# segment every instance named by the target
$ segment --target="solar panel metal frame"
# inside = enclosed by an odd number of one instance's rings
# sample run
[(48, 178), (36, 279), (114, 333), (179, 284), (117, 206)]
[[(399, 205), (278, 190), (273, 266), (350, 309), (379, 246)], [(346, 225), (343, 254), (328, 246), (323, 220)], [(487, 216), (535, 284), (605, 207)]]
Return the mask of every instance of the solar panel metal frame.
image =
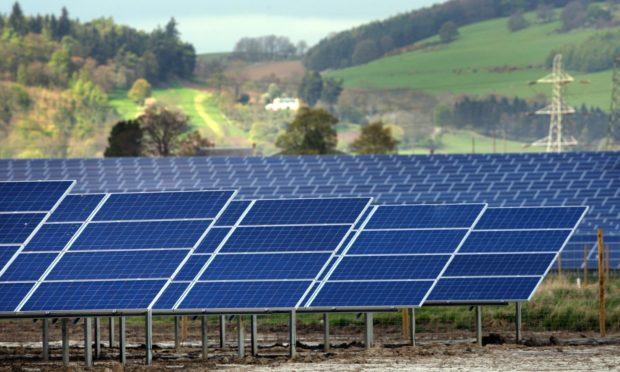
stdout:
[[(515, 229), (511, 231), (519, 230), (532, 231), (544, 231), (571, 230), (559, 250), (555, 253), (555, 257), (548, 266), (544, 273), (540, 277), (537, 284), (525, 302), (529, 302), (536, 292), (570, 240), (588, 212), (589, 207), (585, 206), (548, 206), (544, 207), (491, 207), (487, 209), (518, 209), (529, 208), (552, 209), (575, 208), (585, 208), (578, 220), (571, 229), (546, 228), (540, 229)], [(460, 300), (444, 301), (425, 301), (424, 306), (435, 306), (470, 305), (504, 305), (513, 302), (524, 302), (523, 299), (509, 299), (507, 300), (492, 300), (464, 301)], [(507, 231), (504, 229), (486, 229), (483, 231)], [(530, 276), (509, 275), (508, 277), (518, 278), (516, 277), (530, 277)], [(480, 276), (480, 278), (491, 278), (494, 276)], [(438, 277), (437, 282), (442, 279), (443, 273)], [(471, 230), (475, 231), (475, 223)], [(532, 275), (531, 277), (538, 277), (538, 275)]]
[[(175, 193), (198, 192), (230, 192), (232, 193), (224, 205), (213, 218), (203, 218), (206, 220), (210, 219), (211, 223), (194, 245), (190, 252), (197, 248), (210, 230), (214, 227), (217, 220), (221, 216), (237, 194), (237, 190), (182, 190), (178, 191), (152, 191), (105, 193), (97, 193), (73, 194), (74, 195), (104, 195), (97, 205), (91, 212), (86, 220), (80, 222), (81, 226), (65, 246), (62, 251), (56, 252), (58, 255), (52, 262), (44, 273), (22, 299), (13, 312), (0, 311), (0, 319), (17, 319), (62, 316), (99, 316), (142, 315), (148, 312), (160, 314), (151, 310), (152, 306), (171, 283), (175, 274), (180, 271), (191, 255), (189, 252), (183, 261), (180, 263), (174, 273), (167, 279), (161, 279), (168, 281), (153, 298), (148, 308), (140, 309), (117, 309), (95, 310), (70, 310), (48, 311), (20, 311), (44, 281), (44, 279), (51, 271), (62, 257), (64, 253), (68, 252), (73, 243), (80, 235), (82, 231), (86, 228), (109, 197), (115, 194), (130, 194)], [(61, 282), (109, 282), (117, 280), (100, 280), (66, 280)], [(60, 204), (62, 199), (55, 205), (55, 210)], [(126, 281), (138, 281), (142, 279), (130, 279)], [(191, 219), (171, 219), (174, 220), (193, 220)], [(131, 220), (131, 222), (140, 222), (141, 220)], [(144, 220), (146, 222), (151, 222), (155, 220)], [(49, 212), (48, 218), (53, 213)], [(67, 191), (64, 196), (69, 195)], [(5, 265), (8, 269), (9, 264)], [(54, 222), (55, 225), (60, 222)], [(39, 227), (43, 225), (43, 221)]]

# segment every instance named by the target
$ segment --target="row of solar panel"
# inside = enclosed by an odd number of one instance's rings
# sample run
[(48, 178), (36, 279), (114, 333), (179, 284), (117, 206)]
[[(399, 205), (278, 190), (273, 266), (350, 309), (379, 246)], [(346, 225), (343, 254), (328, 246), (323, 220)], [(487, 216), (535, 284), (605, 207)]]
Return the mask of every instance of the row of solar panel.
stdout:
[[(369, 198), (294, 200), (266, 200), (230, 203), (233, 192), (186, 192), (69, 196), (56, 208), (57, 204), (27, 205), (46, 212), (45, 219), (29, 225), (30, 231), (39, 230), (36, 234), (1, 247), (0, 266), (0, 311), (49, 311), (141, 309), (237, 309), (317, 307), (366, 308), (371, 307), (418, 306), (424, 302), (460, 302), (528, 300), (585, 212), (585, 208), (485, 209), (485, 205), (411, 206), (369, 206)], [(17, 200), (30, 200), (25, 192), (2, 207), (9, 216), (17, 217), (24, 209)]]

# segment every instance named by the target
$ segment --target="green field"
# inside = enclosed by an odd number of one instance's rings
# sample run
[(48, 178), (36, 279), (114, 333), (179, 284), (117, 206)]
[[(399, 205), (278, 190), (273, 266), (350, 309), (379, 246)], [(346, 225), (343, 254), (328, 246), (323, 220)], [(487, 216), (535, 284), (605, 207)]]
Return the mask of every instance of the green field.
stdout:
[[(461, 27), (459, 39), (449, 44), (438, 44), (438, 37), (423, 40), (416, 46), (436, 44), (410, 52), (377, 60), (365, 65), (330, 72), (326, 75), (344, 79), (345, 88), (376, 90), (405, 89), (422, 91), (436, 94), (445, 93), (480, 95), (494, 94), (526, 98), (541, 94), (549, 95), (551, 90), (549, 85), (528, 85), (528, 83), (550, 73), (543, 65), (549, 53), (563, 45), (582, 42), (595, 33), (608, 30), (582, 29), (566, 33), (558, 33), (559, 21), (542, 25), (533, 23), (529, 28), (512, 33), (507, 30), (507, 17)], [(583, 74), (569, 71), (578, 81), (567, 88), (567, 101), (574, 105), (586, 104), (608, 109), (611, 87), (611, 71), (589, 74)], [(534, 21), (532, 14), (527, 14), (529, 18)]]
[[(189, 117), (191, 126), (195, 129), (200, 131), (202, 135), (220, 145), (240, 145), (247, 146), (247, 139), (248, 135), (239, 128), (220, 111), (216, 99), (210, 92), (181, 85), (175, 85), (170, 87), (154, 88), (151, 96), (158, 101), (170, 106), (179, 108)], [(130, 100), (125, 91), (117, 91), (110, 95), (110, 103), (124, 120), (134, 118), (141, 112), (141, 107)]]

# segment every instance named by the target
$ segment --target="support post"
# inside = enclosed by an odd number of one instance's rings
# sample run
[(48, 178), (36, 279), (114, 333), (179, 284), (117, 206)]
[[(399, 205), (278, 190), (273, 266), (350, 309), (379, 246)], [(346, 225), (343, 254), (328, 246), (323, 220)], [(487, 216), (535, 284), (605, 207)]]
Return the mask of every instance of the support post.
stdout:
[(174, 316), (174, 342), (175, 350), (179, 349), (181, 345), (180, 334), (180, 317), (178, 316)]
[(208, 332), (207, 319), (207, 315), (203, 315), (201, 318), (201, 322), (202, 354), (202, 359), (207, 361), (208, 357)]
[(324, 337), (324, 351), (326, 352), (330, 350), (330, 331), (329, 314), (324, 312), (323, 317)]
[(63, 363), (64, 367), (69, 366), (70, 359), (69, 350), (69, 319), (65, 318), (64, 317), (61, 321), (62, 342), (62, 346), (63, 352), (62, 350)]
[(409, 322), (410, 330), (409, 328), (410, 341), (410, 345), (412, 346), (416, 346), (416, 323), (415, 312), (415, 308), (411, 308), (409, 313), (410, 317)]
[(49, 319), (47, 318), (43, 318), (42, 321), (42, 357), (43, 361), (48, 361), (49, 359)]
[(114, 328), (115, 326), (114, 321), (114, 317), (109, 317), (109, 325), (108, 323), (109, 329), (109, 347), (110, 349), (114, 347), (115, 343), (115, 333)]
[(91, 367), (93, 362), (92, 353), (92, 318), (88, 317), (84, 317), (84, 347), (85, 351), (84, 352), (85, 364), (87, 367)]
[(145, 316), (145, 362), (147, 366), (152, 365), (152, 356), (153, 358), (152, 351), (152, 311), (148, 310)]
[(401, 308), (401, 327), (402, 337), (406, 339), (410, 337), (410, 325), (409, 321), (410, 317), (409, 313), (409, 309), (405, 308)]
[(95, 345), (95, 351), (94, 355), (95, 359), (99, 359), (101, 355), (101, 319), (98, 317), (96, 317), (94, 323)]
[(588, 246), (586, 243), (584, 246), (584, 287), (587, 287), (588, 285), (588, 276), (589, 278), (588, 269), (589, 264), (588, 261)]
[(289, 354), (290, 358), (295, 358), (296, 356), (296, 345), (297, 341), (296, 326), (297, 322), (296, 313), (295, 309), (290, 312), (289, 325), (289, 339), (290, 347)]
[(258, 349), (257, 328), (257, 315), (252, 315), (251, 318), (251, 350), (252, 356), (257, 356), (258, 354)]
[(482, 308), (479, 304), (476, 307), (476, 338), (478, 346), (482, 346)]
[(226, 328), (226, 317), (225, 315), (221, 315), (220, 318), (220, 348), (224, 348), (225, 344)]
[(522, 328), (522, 303), (520, 302), (516, 302), (516, 312), (515, 316), (516, 324), (516, 342), (518, 345), (521, 341), (522, 337), (521, 326)]
[(605, 277), (604, 254), (603, 230), (599, 228), (597, 232), (598, 250), (598, 264), (599, 286), (599, 320), (600, 336), (605, 338), (606, 334), (606, 329), (605, 298)]
[(366, 349), (371, 348), (374, 344), (373, 313), (368, 312), (370, 313), (365, 313), (365, 333), (364, 331), (365, 339), (365, 347)]
[(119, 320), (119, 350), (120, 364), (125, 365), (127, 361), (126, 358), (126, 318), (124, 317), (120, 317)]
[(238, 328), (238, 357), (242, 359), (245, 355), (245, 333), (243, 321), (243, 316), (238, 314), (237, 318)]

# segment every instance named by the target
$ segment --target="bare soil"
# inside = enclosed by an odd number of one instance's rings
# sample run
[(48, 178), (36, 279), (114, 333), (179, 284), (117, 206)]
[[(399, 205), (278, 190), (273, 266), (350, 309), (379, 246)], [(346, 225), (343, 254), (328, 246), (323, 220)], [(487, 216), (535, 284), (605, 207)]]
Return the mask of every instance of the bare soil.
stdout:
[[(141, 323), (131, 322), (127, 326), (128, 363), (125, 369), (130, 371), (178, 369), (192, 371), (209, 370), (238, 371), (368, 371), (404, 371), (449, 370), (467, 371), (498, 370), (556, 371), (561, 370), (620, 370), (620, 337), (614, 336), (599, 339), (593, 334), (567, 333), (524, 333), (525, 344), (516, 345), (511, 331), (507, 330), (487, 340), (506, 342), (478, 347), (475, 343), (474, 334), (466, 330), (443, 333), (421, 333), (416, 335), (417, 347), (409, 346), (400, 333), (400, 327), (393, 325), (375, 325), (375, 346), (367, 350), (362, 343), (362, 327), (353, 325), (332, 328), (331, 337), (332, 347), (329, 352), (324, 352), (321, 345), (323, 336), (319, 327), (299, 327), (298, 332), (297, 358), (288, 358), (288, 328), (284, 325), (259, 327), (259, 357), (237, 358), (236, 331), (234, 321), (227, 328), (226, 346), (219, 348), (218, 326), (210, 323), (209, 332), (210, 347), (208, 360), (202, 360), (199, 338), (199, 322), (189, 322), (185, 341), (179, 349), (174, 348), (172, 323), (156, 322), (154, 326), (154, 362), (152, 368), (144, 365), (143, 329)], [(85, 369), (83, 361), (83, 322), (71, 326), (71, 365), (67, 369), (61, 366), (60, 322), (50, 325), (50, 339), (51, 357), (49, 363), (41, 360), (41, 324), (23, 320), (0, 321), (0, 371), (54, 371), (59, 370), (76, 371)], [(105, 371), (119, 371), (124, 369), (118, 362), (118, 348), (108, 348), (108, 326), (102, 326), (101, 339), (101, 353), (90, 370)], [(250, 354), (249, 333), (246, 337), (246, 354)]]

